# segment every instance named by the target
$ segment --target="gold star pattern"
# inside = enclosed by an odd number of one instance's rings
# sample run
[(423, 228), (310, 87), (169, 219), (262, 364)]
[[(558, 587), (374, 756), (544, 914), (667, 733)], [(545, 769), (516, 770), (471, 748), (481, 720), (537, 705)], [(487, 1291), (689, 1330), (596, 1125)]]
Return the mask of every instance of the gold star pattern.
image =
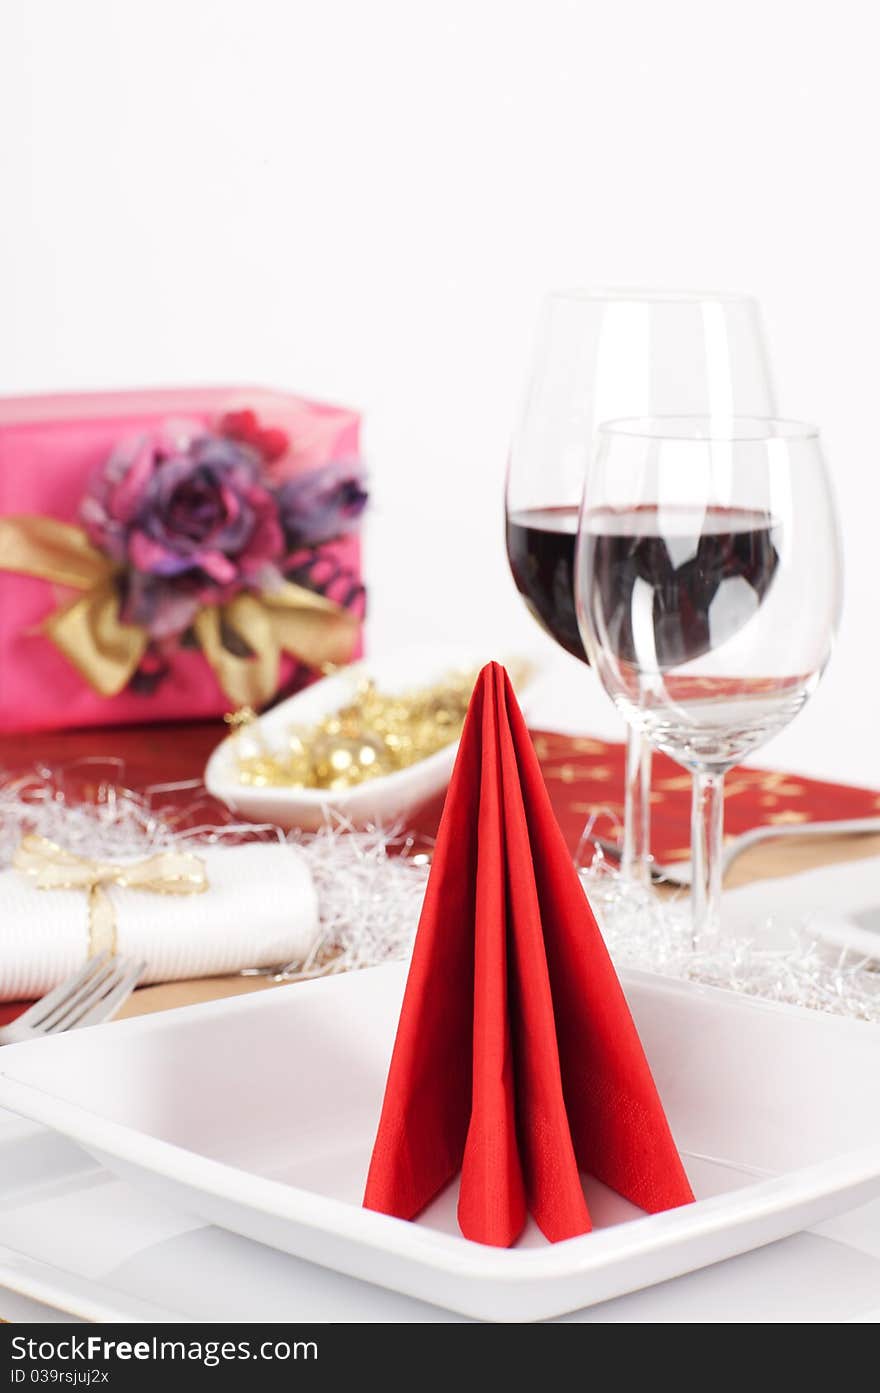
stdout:
[(667, 792), (685, 791), (690, 789), (692, 785), (692, 778), (690, 774), (683, 774), (681, 775), (656, 781), (655, 788), (662, 793)]
[(571, 811), (586, 817), (610, 815), (619, 818), (623, 813), (623, 804), (609, 801), (601, 804), (581, 802), (574, 802), (570, 805)]
[(574, 737), (570, 739), (570, 747), (575, 753), (593, 755), (603, 755), (607, 753), (609, 746), (603, 742), (583, 737)]
[[(600, 819), (603, 832), (614, 821), (618, 835), (623, 813), (624, 748), (620, 745), (540, 731), (532, 734), (562, 830), (572, 848), (578, 844), (587, 822)], [(880, 812), (880, 792), (807, 779), (785, 772), (739, 767), (731, 771), (724, 783), (728, 837), (733, 837), (762, 824), (795, 826), (807, 820), (864, 817)], [(659, 862), (689, 859), (689, 832), (692, 780), (690, 774), (661, 753), (655, 753), (652, 789), (652, 848)]]

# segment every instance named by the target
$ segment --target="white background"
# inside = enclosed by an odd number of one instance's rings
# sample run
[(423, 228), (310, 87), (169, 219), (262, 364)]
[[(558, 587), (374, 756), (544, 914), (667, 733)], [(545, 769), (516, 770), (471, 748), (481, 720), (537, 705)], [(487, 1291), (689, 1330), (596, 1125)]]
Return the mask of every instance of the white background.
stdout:
[(880, 217), (878, 44), (872, 4), (847, 0), (307, 0), (2, 0), (0, 29), (0, 392), (218, 380), (264, 382), (355, 405), (366, 411), (375, 503), (368, 536), (374, 650), (417, 636), (473, 638), (500, 653), (524, 646), (551, 662), (544, 714), (581, 730), (618, 731), (617, 721), (590, 675), (543, 640), (515, 594), (502, 550), (502, 488), (507, 445), (541, 293), (560, 285), (644, 284), (749, 289), (762, 299), (782, 411), (820, 422), (838, 489), (846, 547), (848, 604), (838, 649), (822, 690), (795, 724), (760, 755), (767, 762), (880, 786), (880, 746), (876, 732), (878, 662)]

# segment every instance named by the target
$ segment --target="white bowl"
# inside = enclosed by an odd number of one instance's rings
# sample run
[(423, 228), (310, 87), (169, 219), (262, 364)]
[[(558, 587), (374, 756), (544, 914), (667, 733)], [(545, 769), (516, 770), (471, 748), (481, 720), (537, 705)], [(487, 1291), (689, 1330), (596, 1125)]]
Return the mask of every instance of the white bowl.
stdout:
[[(205, 767), (205, 783), (208, 791), (245, 819), (276, 824), (284, 828), (317, 829), (335, 812), (357, 826), (393, 823), (444, 790), (448, 784), (458, 748), (457, 739), (433, 755), (399, 771), (344, 790), (273, 787), (259, 788), (241, 784), (237, 776), (237, 736), (233, 733), (216, 748)], [(362, 660), (292, 696), (259, 718), (258, 725), (269, 747), (281, 744), (290, 727), (310, 727), (354, 698), (359, 682), (368, 677), (384, 692), (415, 690), (445, 677), (452, 669), (476, 669), (489, 660), (488, 655), (443, 644), (402, 649), (381, 657)]]

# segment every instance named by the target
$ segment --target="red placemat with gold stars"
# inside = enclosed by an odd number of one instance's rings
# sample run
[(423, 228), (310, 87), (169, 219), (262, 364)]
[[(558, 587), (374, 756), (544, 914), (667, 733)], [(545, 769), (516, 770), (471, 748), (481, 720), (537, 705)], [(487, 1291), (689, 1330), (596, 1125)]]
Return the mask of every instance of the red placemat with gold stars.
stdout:
[[(535, 730), (532, 734), (557, 816), (570, 847), (575, 850), (587, 820), (596, 815), (595, 831), (608, 837), (623, 817), (624, 750), (623, 745)], [(734, 837), (757, 826), (858, 818), (880, 815), (880, 792), (859, 787), (825, 782), (783, 772), (736, 767), (725, 778), (725, 837)], [(654, 754), (651, 800), (651, 849), (658, 861), (689, 859), (691, 778), (688, 772), (665, 755)]]

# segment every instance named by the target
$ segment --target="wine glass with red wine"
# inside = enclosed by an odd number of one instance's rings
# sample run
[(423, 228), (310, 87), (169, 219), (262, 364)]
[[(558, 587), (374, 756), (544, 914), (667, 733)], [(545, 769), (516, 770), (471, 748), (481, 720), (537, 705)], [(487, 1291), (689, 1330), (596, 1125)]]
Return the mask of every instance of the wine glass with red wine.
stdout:
[[(775, 404), (757, 304), (750, 297), (714, 292), (623, 290), (609, 291), (571, 290), (548, 296), (541, 321), (527, 391), (511, 449), (506, 492), (507, 551), (515, 583), (534, 617), (561, 646), (583, 662), (588, 662), (578, 627), (573, 580), (578, 515), (598, 424), (612, 417), (681, 414), (773, 416)], [(650, 745), (631, 727), (627, 746), (622, 869), (629, 877), (647, 878), (649, 863)]]
[(692, 905), (694, 946), (710, 947), (719, 935), (724, 772), (791, 722), (816, 687), (830, 655), (841, 604), (842, 572), (835, 508), (818, 434), (812, 427), (784, 420), (699, 417), (627, 419), (602, 425), (581, 515), (576, 564), (576, 599), (581, 634), (597, 675), (630, 726), (693, 773)]

